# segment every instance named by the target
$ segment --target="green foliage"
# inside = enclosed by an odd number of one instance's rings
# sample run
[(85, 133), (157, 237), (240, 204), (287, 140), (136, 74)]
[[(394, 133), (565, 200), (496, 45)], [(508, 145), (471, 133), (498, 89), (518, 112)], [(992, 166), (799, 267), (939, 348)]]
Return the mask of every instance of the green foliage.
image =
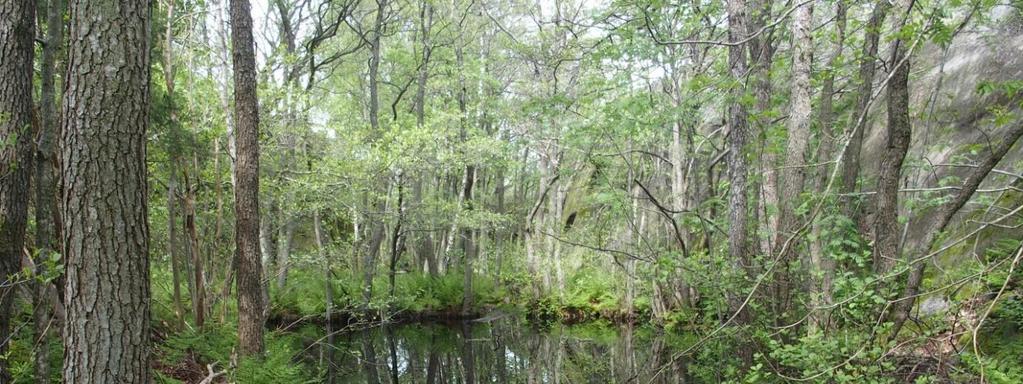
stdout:
[[(826, 336), (816, 333), (802, 337), (792, 344), (783, 344), (773, 340), (768, 345), (771, 360), (793, 371), (793, 376), (811, 380), (815, 382), (846, 383), (887, 383), (895, 381), (886, 374), (894, 368), (891, 362), (872, 363), (887, 351), (883, 346), (869, 341), (871, 335), (855, 331)], [(758, 365), (747, 378), (748, 383), (769, 378), (783, 379), (762, 365)]]
[(584, 269), (575, 274), (567, 284), (570, 288), (568, 295), (564, 298), (563, 305), (566, 307), (587, 312), (591, 314), (619, 309), (619, 301), (612, 281), (595, 269)]
[[(310, 372), (316, 372), (299, 360), (302, 352), (297, 336), (277, 333), (269, 333), (266, 338), (266, 354), (261, 357), (251, 357), (240, 359), (237, 369), (227, 371), (236, 382), (274, 384), (283, 382), (294, 383), (309, 383), (318, 382), (319, 376)], [(200, 330), (191, 328), (172, 334), (158, 346), (157, 355), (162, 364), (173, 366), (182, 364), (185, 359), (193, 359), (202, 366), (213, 363), (221, 370), (226, 368), (232, 360), (232, 356), (236, 353), (237, 341), (236, 328), (231, 324), (215, 324)]]
[(256, 358), (245, 358), (240, 360), (236, 375), (237, 382), (242, 383), (265, 384), (294, 383), (298, 384), (305, 383), (322, 383), (320, 376), (311, 374), (314, 370), (296, 361), (302, 351), (296, 348), (297, 340), (293, 337), (281, 334), (272, 334), (267, 340), (266, 347), (267, 352), (264, 357)]

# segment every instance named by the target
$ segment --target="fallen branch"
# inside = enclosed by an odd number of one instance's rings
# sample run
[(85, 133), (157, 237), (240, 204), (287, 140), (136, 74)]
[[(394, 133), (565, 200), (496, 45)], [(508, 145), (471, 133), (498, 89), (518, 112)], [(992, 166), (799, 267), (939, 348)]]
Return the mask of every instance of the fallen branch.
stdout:
[(212, 363), (207, 365), (208, 374), (203, 380), (198, 383), (201, 384), (212, 384), (214, 380), (218, 377), (225, 375), (227, 372), (226, 370), (217, 372), (214, 371), (214, 367), (216, 363)]

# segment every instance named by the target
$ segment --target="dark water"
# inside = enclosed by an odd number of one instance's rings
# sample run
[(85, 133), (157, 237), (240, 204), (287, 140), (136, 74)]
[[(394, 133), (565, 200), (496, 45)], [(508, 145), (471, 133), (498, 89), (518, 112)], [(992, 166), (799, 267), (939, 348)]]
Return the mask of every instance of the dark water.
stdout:
[(691, 383), (685, 359), (672, 359), (688, 342), (674, 336), (669, 337), (652, 330), (593, 325), (575, 326), (555, 325), (546, 329), (539, 329), (506, 319), (490, 323), (416, 324), (397, 325), (338, 335), (332, 340), (334, 348), (322, 351), (321, 363), (326, 365), (328, 382), (379, 384), (404, 383), (465, 383)]

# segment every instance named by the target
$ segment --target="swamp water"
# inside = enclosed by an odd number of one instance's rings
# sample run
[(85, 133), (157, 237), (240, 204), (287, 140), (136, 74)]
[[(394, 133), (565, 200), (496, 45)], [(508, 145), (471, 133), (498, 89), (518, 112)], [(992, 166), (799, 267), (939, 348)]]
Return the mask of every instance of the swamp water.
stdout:
[[(447, 383), (686, 383), (707, 381), (692, 379), (690, 370), (694, 368), (683, 358), (672, 359), (695, 339), (665, 334), (649, 328), (630, 328), (596, 324), (567, 326), (558, 324), (542, 329), (519, 322), (505, 319), (488, 323), (471, 322), (442, 324), (422, 323), (392, 325), (355, 332), (338, 334), (328, 343), (334, 348), (316, 348), (308, 357), (326, 370), (328, 383), (378, 384), (407, 383), (439, 384)], [(720, 367), (707, 367), (700, 376), (712, 378)]]

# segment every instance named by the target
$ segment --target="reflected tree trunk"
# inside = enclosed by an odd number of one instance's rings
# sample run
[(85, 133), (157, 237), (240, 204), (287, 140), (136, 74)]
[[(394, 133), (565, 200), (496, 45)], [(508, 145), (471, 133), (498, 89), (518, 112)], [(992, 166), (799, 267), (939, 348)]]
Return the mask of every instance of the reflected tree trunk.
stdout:
[(367, 378), (367, 384), (380, 384), (378, 368), (378, 360), (376, 354), (375, 346), (373, 344), (373, 339), (369, 332), (363, 332), (363, 340), (364, 338), (362, 349), (364, 361), (362, 364)]
[(390, 382), (393, 384), (399, 384), (398, 356), (398, 351), (397, 344), (392, 327), (386, 327), (385, 330), (389, 348), (390, 376)]
[(472, 328), (470, 324), (464, 321), (461, 326), (461, 337), (462, 341), (461, 350), (461, 359), (465, 376), (463, 382), (466, 384), (476, 384), (475, 359), (475, 353), (472, 338)]
[(428, 355), (426, 371), (426, 384), (433, 384), (437, 382), (437, 375), (439, 360), (436, 349), (431, 348), (436, 345), (436, 339), (431, 337), (430, 348)]

